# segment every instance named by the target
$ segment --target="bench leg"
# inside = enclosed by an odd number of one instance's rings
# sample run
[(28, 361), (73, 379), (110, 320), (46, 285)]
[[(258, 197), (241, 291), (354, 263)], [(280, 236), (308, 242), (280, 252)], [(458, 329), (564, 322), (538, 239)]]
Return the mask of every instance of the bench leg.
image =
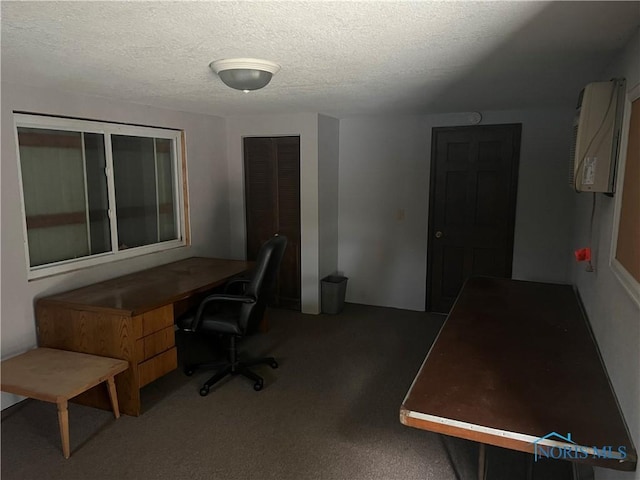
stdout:
[(107, 379), (107, 383), (109, 395), (113, 411), (115, 418), (119, 418), (120, 414), (118, 401), (114, 377), (112, 376)]
[(67, 400), (62, 400), (57, 402), (58, 414), (59, 425), (61, 437), (62, 444), (62, 448), (64, 457), (68, 459), (70, 456), (69, 426), (68, 415), (68, 404)]

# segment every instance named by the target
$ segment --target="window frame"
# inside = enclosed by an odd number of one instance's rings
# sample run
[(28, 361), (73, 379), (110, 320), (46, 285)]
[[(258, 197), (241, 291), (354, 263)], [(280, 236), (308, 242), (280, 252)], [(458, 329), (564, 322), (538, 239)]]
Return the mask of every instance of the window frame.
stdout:
[(636, 101), (640, 100), (640, 83), (634, 86), (627, 94), (625, 105), (622, 132), (618, 160), (618, 168), (616, 182), (616, 190), (614, 202), (613, 225), (610, 252), (609, 265), (615, 276), (620, 283), (624, 288), (636, 305), (640, 306), (640, 284), (617, 258), (617, 249), (619, 229), (621, 218), (621, 212), (626, 162), (627, 164), (627, 154), (628, 140), (630, 133), (630, 126), (632, 103)]
[[(14, 112), (13, 117), (20, 196), (24, 247), (28, 281), (69, 272), (76, 270), (157, 252), (188, 246), (190, 242), (188, 207), (188, 194), (186, 176), (185, 132), (182, 130), (89, 120)], [(18, 132), (19, 127), (102, 134), (104, 139), (108, 200), (108, 212), (111, 242), (111, 251), (90, 255), (85, 257), (63, 260), (42, 265), (31, 266), (29, 250), (26, 213)], [(115, 190), (111, 135), (123, 135), (137, 137), (167, 139), (171, 141), (175, 155), (172, 159), (173, 185), (176, 196), (176, 211), (175, 216), (178, 239), (158, 242), (153, 244), (119, 250), (118, 239)]]

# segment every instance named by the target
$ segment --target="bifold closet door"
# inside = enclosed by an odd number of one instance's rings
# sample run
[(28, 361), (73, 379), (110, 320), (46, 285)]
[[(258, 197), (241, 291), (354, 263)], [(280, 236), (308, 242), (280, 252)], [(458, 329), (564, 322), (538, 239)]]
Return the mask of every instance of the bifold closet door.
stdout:
[(246, 216), (247, 260), (255, 260), (260, 246), (270, 237), (277, 233), (288, 237), (288, 245), (280, 267), (275, 305), (288, 308), (300, 309), (300, 139), (296, 136), (290, 137), (245, 137), (244, 142), (245, 200)]

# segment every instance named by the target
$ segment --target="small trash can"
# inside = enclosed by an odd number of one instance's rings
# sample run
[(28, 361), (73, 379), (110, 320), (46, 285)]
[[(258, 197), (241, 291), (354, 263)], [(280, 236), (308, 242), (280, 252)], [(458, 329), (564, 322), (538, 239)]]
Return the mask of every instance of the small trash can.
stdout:
[(344, 306), (347, 283), (348, 278), (340, 275), (329, 275), (321, 280), (321, 307), (322, 313), (332, 314), (336, 314), (341, 312)]

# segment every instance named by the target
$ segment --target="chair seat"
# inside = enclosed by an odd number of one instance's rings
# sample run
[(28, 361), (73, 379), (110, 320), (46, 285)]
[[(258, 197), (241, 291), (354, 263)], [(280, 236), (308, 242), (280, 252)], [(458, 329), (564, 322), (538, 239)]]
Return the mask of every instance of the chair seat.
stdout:
[(230, 315), (227, 317), (219, 314), (214, 318), (209, 319), (205, 316), (202, 321), (201, 328), (203, 332), (221, 333), (225, 334), (242, 335), (245, 333), (241, 331), (237, 321), (237, 314), (235, 317)]
[[(244, 335), (238, 323), (238, 309), (236, 304), (222, 309), (218, 308), (211, 311), (205, 308), (203, 312), (199, 330), (206, 333), (217, 333), (237, 335)], [(196, 314), (196, 309), (183, 315), (177, 319), (176, 323), (181, 330), (190, 330), (193, 321)]]

